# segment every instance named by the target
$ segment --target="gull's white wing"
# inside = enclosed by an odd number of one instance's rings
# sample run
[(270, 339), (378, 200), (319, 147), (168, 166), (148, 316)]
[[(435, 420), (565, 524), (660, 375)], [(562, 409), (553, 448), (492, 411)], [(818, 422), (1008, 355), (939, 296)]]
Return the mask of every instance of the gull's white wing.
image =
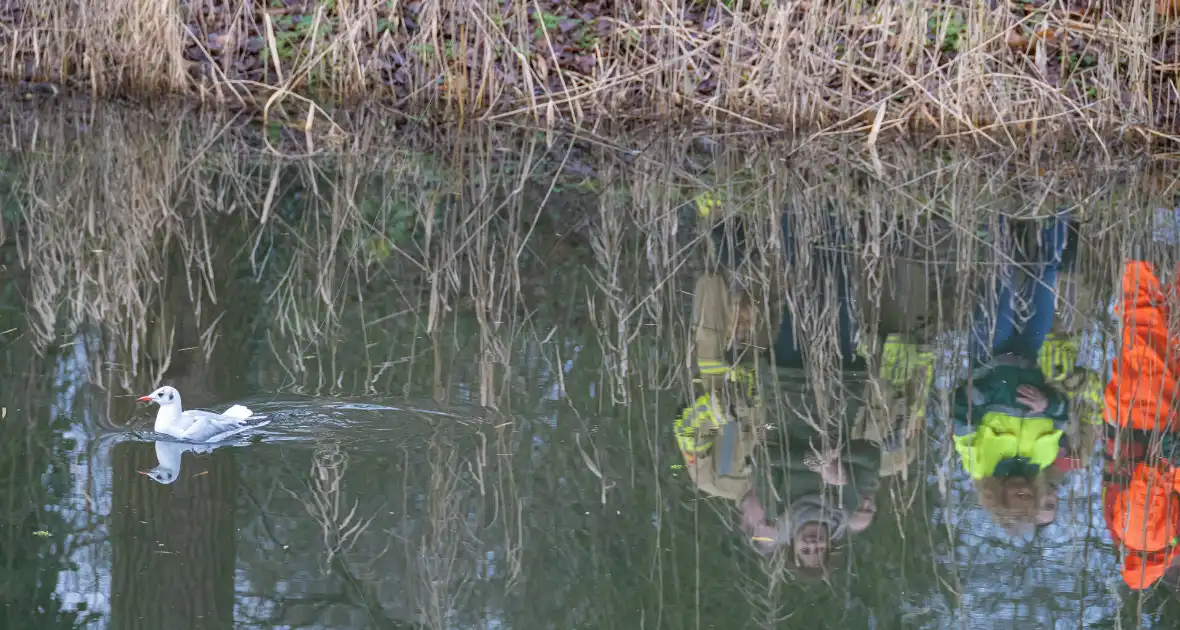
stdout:
[(203, 442), (220, 435), (241, 427), (243, 423), (242, 419), (230, 418), (223, 418), (210, 414), (197, 418), (191, 427), (180, 436), (183, 439), (199, 442)]
[(201, 410), (184, 410), (182, 413), (182, 420), (187, 423), (190, 427), (202, 421), (207, 421), (211, 420), (215, 421), (223, 418), (222, 414)]
[(232, 418), (246, 419), (251, 417), (253, 415), (250, 409), (241, 405), (233, 405), (220, 415), (225, 417)]
[(270, 424), (271, 420), (268, 419), (252, 424), (243, 423), (226, 425), (226, 430), (222, 432), (207, 438), (206, 442), (219, 442), (226, 439), (249, 430), (256, 429)]

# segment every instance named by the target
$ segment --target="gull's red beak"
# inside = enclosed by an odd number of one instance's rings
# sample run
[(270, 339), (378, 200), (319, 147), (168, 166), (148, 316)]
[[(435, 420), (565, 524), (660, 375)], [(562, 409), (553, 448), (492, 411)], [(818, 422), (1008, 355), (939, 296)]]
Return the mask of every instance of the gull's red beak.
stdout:
[(149, 475), (149, 472), (136, 470), (136, 472), (142, 475), (146, 475), (145, 476)]
[(142, 396), (137, 399), (138, 402), (151, 402), (151, 399), (152, 400), (150, 396)]

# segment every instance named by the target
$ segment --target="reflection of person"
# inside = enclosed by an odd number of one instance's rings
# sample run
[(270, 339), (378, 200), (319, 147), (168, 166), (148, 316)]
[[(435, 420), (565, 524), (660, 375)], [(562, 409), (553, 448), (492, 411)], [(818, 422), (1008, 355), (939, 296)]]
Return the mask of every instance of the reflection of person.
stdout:
[[(786, 299), (776, 322), (760, 322), (748, 296), (719, 274), (707, 274), (698, 279), (694, 296), (694, 345), (697, 399), (676, 419), (676, 435), (690, 476), (701, 491), (741, 503), (747, 528), (761, 552), (791, 544), (800, 566), (822, 566), (830, 550), (830, 542), (868, 527), (874, 517), (882, 448), (888, 447), (896, 470), (903, 468), (917, 440), (913, 435), (897, 435), (897, 427), (914, 428), (914, 409), (924, 412), (930, 370), (917, 368), (920, 361), (931, 362), (894, 334), (884, 343), (883, 359), (908, 365), (868, 387), (870, 363), (895, 368), (867, 360), (859, 345), (848, 265), (851, 253), (809, 252), (812, 272), (793, 270), (787, 290), (795, 299)], [(798, 331), (812, 341), (815, 331), (801, 331), (791, 303), (803, 308), (825, 308), (835, 299), (825, 341), (834, 351), (827, 357), (840, 374), (826, 392), (817, 392), (808, 369), (816, 364), (814, 344), (797, 343)], [(777, 369), (759, 379), (754, 370), (734, 359), (750, 356), (750, 347), (768, 347)], [(765, 463), (764, 492), (752, 492), (753, 454), (760, 443), (765, 448), (757, 461)], [(781, 220), (788, 262), (795, 263), (791, 214)], [(775, 428), (787, 436), (767, 445), (764, 427), (773, 416)], [(834, 402), (818, 398), (827, 392), (843, 398)], [(761, 503), (776, 494), (773, 503)]]
[[(1067, 239), (1068, 224), (1063, 217), (1056, 217), (1040, 230), (1036, 259), (1029, 264), (1030, 272), (1021, 274), (1018, 265), (1002, 263), (993, 296), (977, 310), (968, 347), (972, 368), (966, 382), (956, 389), (953, 401), (956, 434), (955, 445), (964, 467), (978, 486), (981, 504), (1010, 531), (1053, 521), (1056, 503), (1047, 497), (1055, 485), (1046, 477), (1062, 446), (1061, 439), (1069, 422), (1070, 403), (1064, 392), (1052, 384), (1037, 360), (1055, 317), (1056, 281)], [(1031, 311), (1022, 326), (1018, 326), (1016, 307), (1017, 301), (1028, 304)], [(1018, 295), (1017, 288), (1022, 279), (1024, 287)]]
[[(873, 515), (881, 452), (867, 441), (856, 440), (845, 456), (834, 443), (802, 423), (791, 423), (788, 440), (766, 444), (765, 424), (768, 415), (751, 368), (727, 362), (724, 350), (739, 341), (751, 342), (750, 315), (739, 315), (748, 303), (740, 294), (734, 294), (718, 275), (699, 278), (694, 299), (695, 349), (701, 395), (677, 418), (675, 429), (687, 472), (700, 492), (738, 502), (742, 510), (742, 528), (760, 552), (767, 553), (784, 546), (791, 548), (796, 565), (802, 572), (824, 572), (836, 540), (867, 527)], [(759, 459), (768, 463), (766, 474), (754, 478), (753, 455), (758, 445), (771, 449)], [(773, 517), (765, 515), (768, 506)]]
[(684, 409), (673, 425), (689, 478), (700, 491), (713, 496), (740, 501), (749, 490), (752, 467), (750, 460), (763, 428), (765, 412), (759, 400), (754, 372), (745, 366), (728, 364), (727, 354), (730, 349), (751, 339), (752, 323), (748, 314), (752, 312), (743, 296), (730, 290), (723, 278), (716, 275), (708, 275), (698, 279), (694, 297), (694, 345), (698, 374), (695, 384), (698, 395), (691, 406)]
[(898, 475), (905, 479), (909, 478), (910, 467), (918, 453), (920, 442), (919, 436), (925, 427), (927, 407), (933, 385), (933, 353), (919, 351), (919, 345), (904, 335), (893, 333), (887, 335), (879, 355), (877, 373), (869, 377), (865, 408), (856, 419), (850, 438), (869, 440), (881, 450), (881, 477)]
[(742, 500), (742, 528), (760, 552), (768, 553), (780, 547), (790, 547), (795, 566), (803, 571), (822, 572), (828, 567), (834, 544), (846, 535), (858, 533), (870, 524), (876, 509), (875, 496), (879, 483), (880, 450), (867, 441), (855, 440), (837, 457), (826, 458), (815, 452), (812, 441), (806, 438), (787, 439), (766, 448), (777, 452), (766, 459), (771, 462), (767, 474), (758, 474), (751, 490)]
[(1180, 475), (1175, 466), (1173, 447), (1177, 425), (1177, 390), (1180, 377), (1180, 338), (1175, 317), (1180, 306), (1180, 266), (1170, 286), (1162, 285), (1151, 264), (1132, 260), (1124, 266), (1118, 312), (1121, 319), (1121, 348), (1112, 363), (1111, 379), (1105, 390), (1107, 432), (1103, 486), (1104, 516), (1114, 542), (1122, 551), (1124, 581), (1137, 590), (1153, 585), (1180, 556), (1177, 546), (1180, 529)]

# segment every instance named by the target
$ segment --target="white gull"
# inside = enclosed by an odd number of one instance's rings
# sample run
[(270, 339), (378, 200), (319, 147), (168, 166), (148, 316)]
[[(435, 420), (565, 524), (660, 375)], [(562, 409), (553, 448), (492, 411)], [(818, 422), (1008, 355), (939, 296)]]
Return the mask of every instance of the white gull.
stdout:
[(149, 395), (138, 398), (139, 402), (155, 402), (160, 406), (155, 419), (154, 430), (159, 433), (194, 442), (214, 442), (266, 423), (250, 424), (245, 421), (255, 417), (249, 409), (240, 405), (235, 405), (221, 413), (199, 410), (183, 410), (179, 391), (170, 386), (162, 386)]

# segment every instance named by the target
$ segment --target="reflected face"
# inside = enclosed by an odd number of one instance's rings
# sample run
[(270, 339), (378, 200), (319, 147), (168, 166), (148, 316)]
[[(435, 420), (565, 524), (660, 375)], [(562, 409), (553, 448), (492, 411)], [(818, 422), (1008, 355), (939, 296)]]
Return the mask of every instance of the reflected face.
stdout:
[(1026, 514), (1034, 510), (1036, 498), (1033, 486), (1028, 479), (1022, 478), (1011, 478), (1004, 481), (1003, 486), (1003, 495), (1005, 505), (1014, 510), (1018, 510)]
[(796, 561), (798, 565), (813, 568), (823, 567), (829, 555), (830, 547), (830, 538), (828, 528), (825, 524), (817, 522), (812, 522), (802, 525), (795, 535), (793, 547)]
[(141, 474), (149, 478), (158, 483), (166, 485), (173, 483), (176, 479), (176, 472), (171, 470), (158, 467), (149, 471), (137, 471)]

